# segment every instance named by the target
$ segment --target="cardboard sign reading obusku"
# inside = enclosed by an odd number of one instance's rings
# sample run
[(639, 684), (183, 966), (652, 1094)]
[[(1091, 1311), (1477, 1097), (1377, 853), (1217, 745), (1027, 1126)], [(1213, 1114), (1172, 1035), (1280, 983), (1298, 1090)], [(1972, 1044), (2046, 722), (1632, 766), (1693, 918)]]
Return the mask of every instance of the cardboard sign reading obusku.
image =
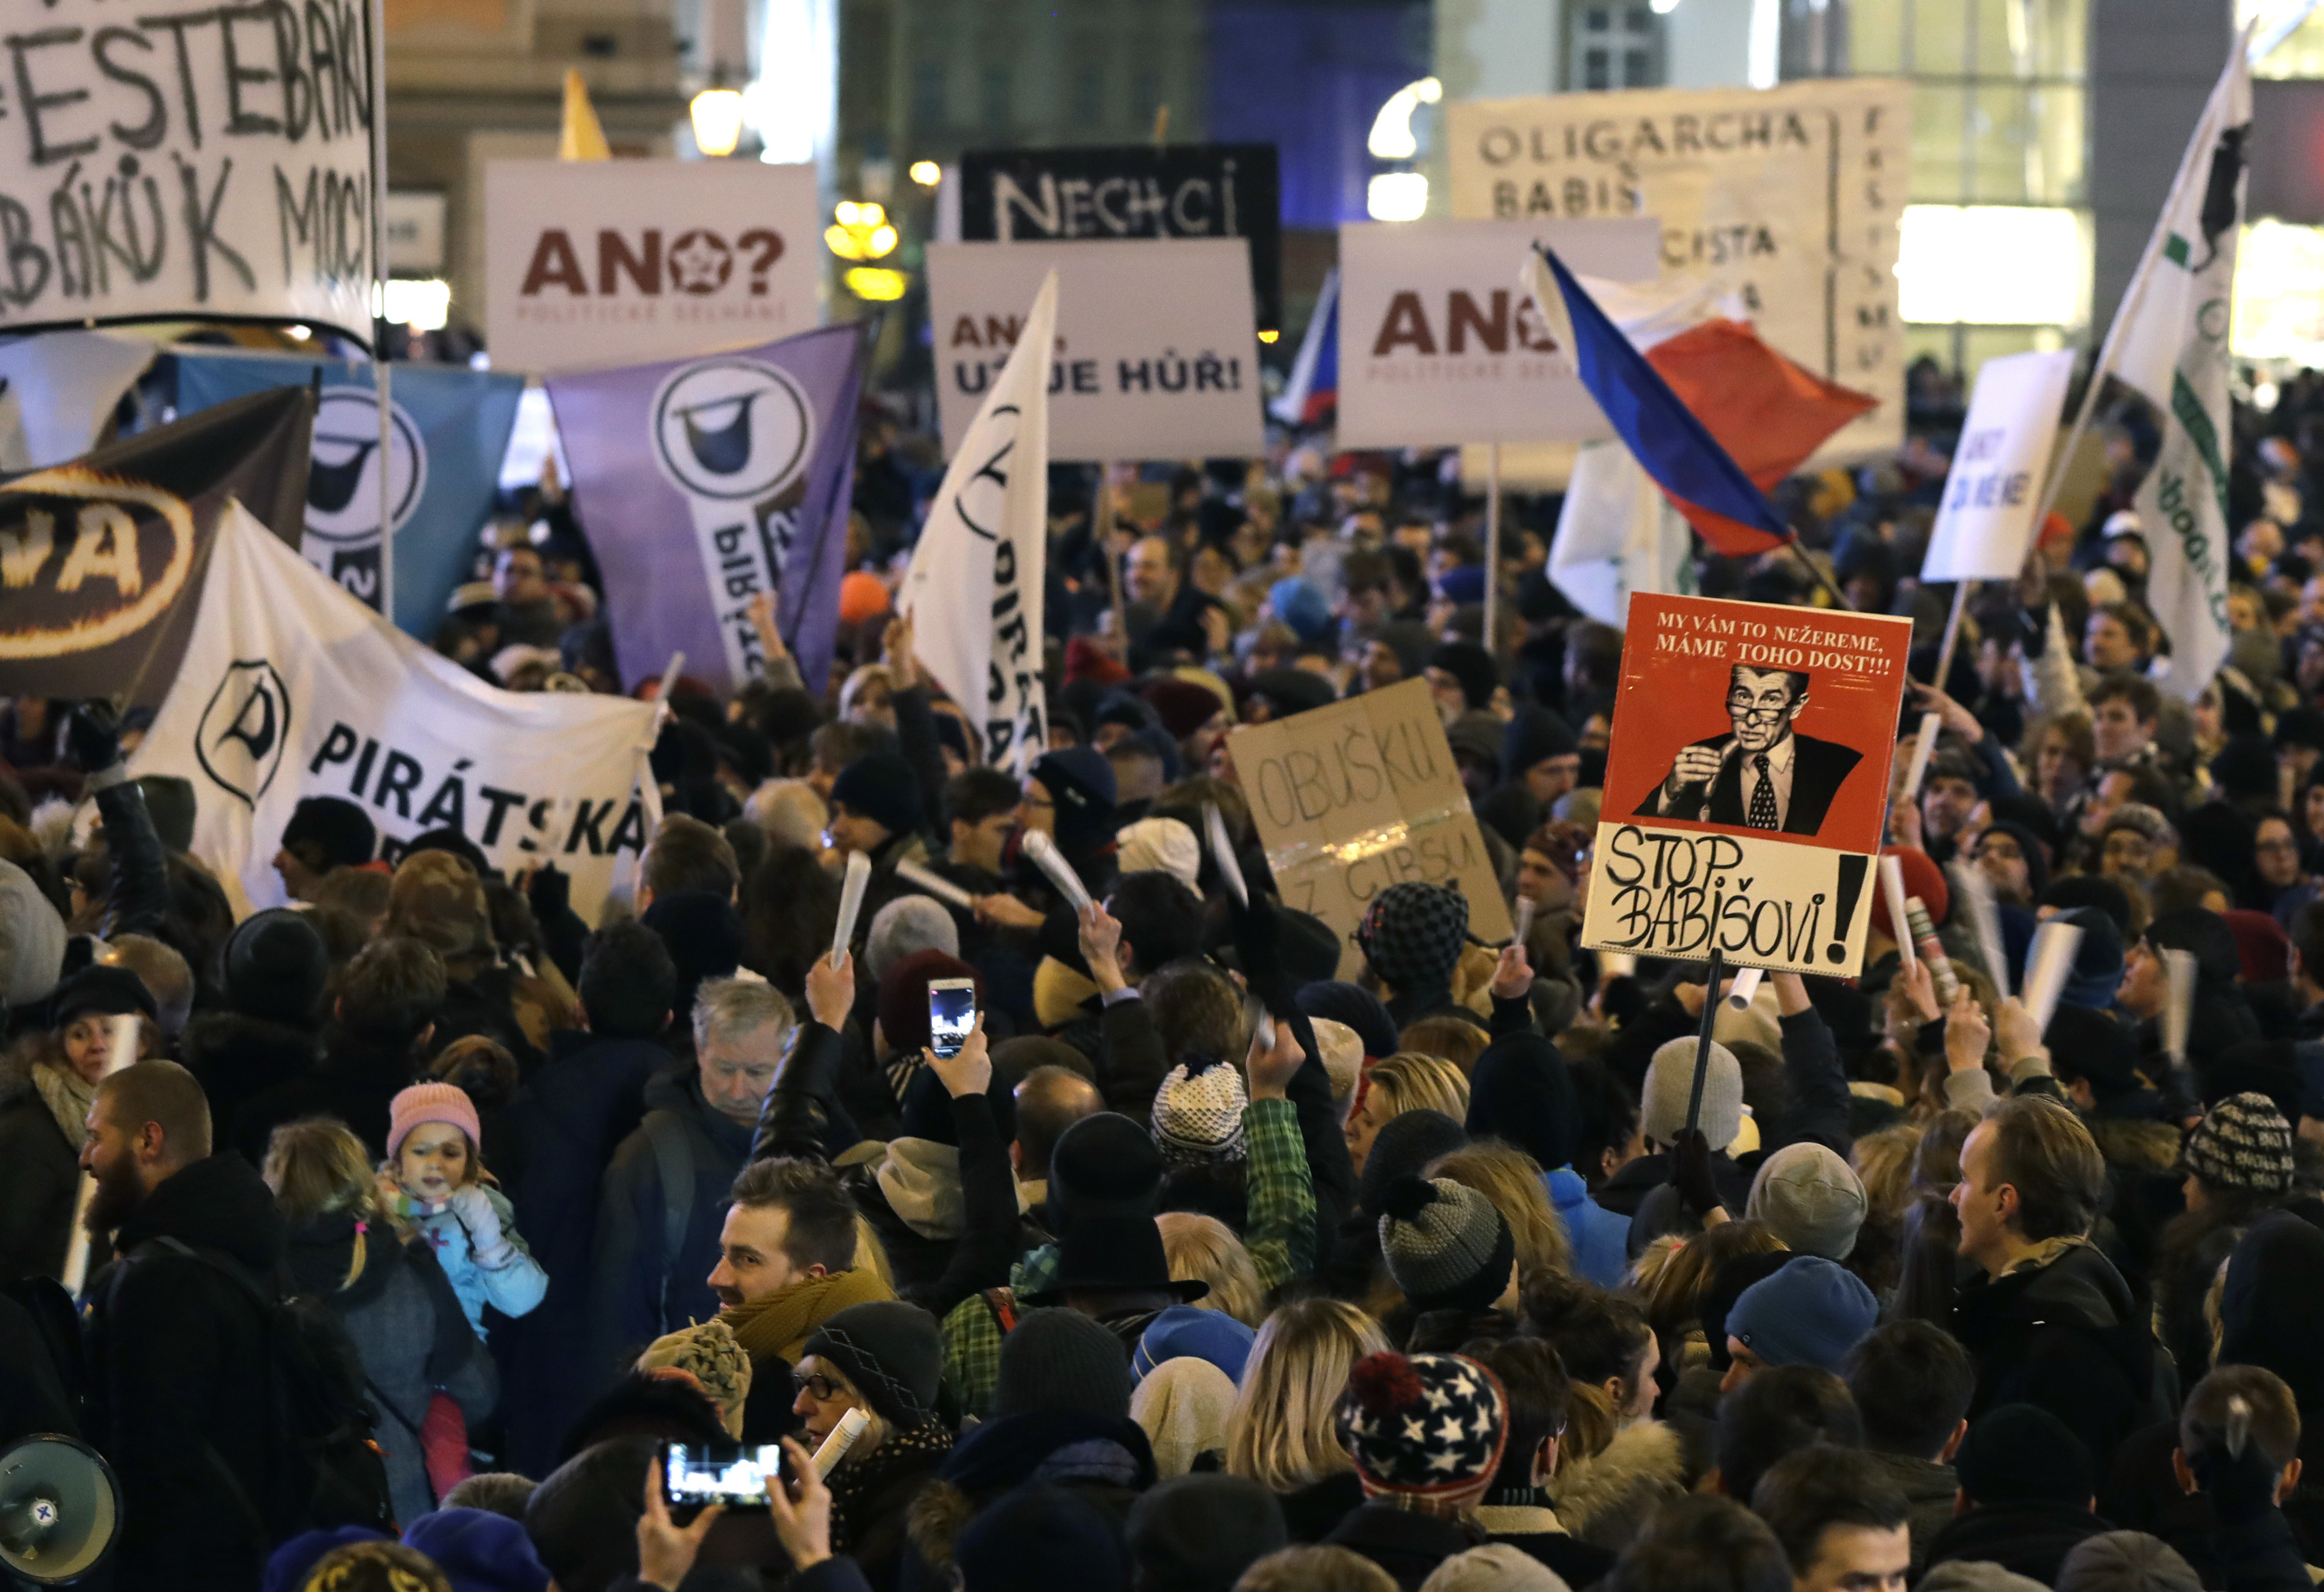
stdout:
[(1858, 970), (1865, 940), (1872, 856), (1877, 854), (1912, 626), (1903, 618), (1640, 593), (1632, 596), (1582, 941), (1589, 949), (1692, 960), (1718, 949), (1732, 965), (1845, 976)]
[(1605, 439), (1613, 432), (1574, 370), (1569, 351), (1555, 348), (1519, 279), (1527, 253), (1537, 242), (1554, 248), (1577, 273), (1619, 281), (1650, 281), (1657, 274), (1659, 230), (1651, 218), (1614, 220), (1351, 224), (1341, 228), (1342, 290), (1340, 318), (1338, 440), (1342, 447), (1453, 446), (1467, 442)]
[[(1469, 934), (1490, 945), (1511, 933), (1507, 908), (1426, 682), (1411, 680), (1342, 703), (1230, 732), (1229, 750), (1284, 903), (1351, 936), (1373, 897), (1390, 884), (1409, 881), (1456, 884), (1470, 902)], [(1362, 954), (1349, 941), (1342, 948), (1342, 976), (1361, 969)]]
[(373, 271), (373, 9), (355, 0), (178, 10), (152, 15), (89, 0), (53, 0), (16, 15), (23, 31), (7, 40), (14, 69), (0, 133), (0, 326), (16, 331), (43, 325), (185, 317), (250, 318), (325, 325), (368, 344)]
[(1029, 306), (1051, 270), (1058, 273), (1057, 336), (1049, 384), (1049, 458), (1054, 462), (1158, 458), (1251, 456), (1263, 450), (1260, 375), (1256, 351), (1246, 239), (929, 245), (927, 258), (941, 423), (947, 453), (954, 450), (1007, 359)]
[(2031, 352), (1987, 360), (1979, 371), (1921, 573), (1923, 580), (2015, 579), (2031, 544), (2034, 522), (2076, 355), (2070, 350)]
[(1707, 282), (1741, 297), (1756, 330), (1773, 347), (1816, 374), (1881, 397), (1882, 404), (1833, 435), (1817, 457), (1839, 459), (1895, 450), (1903, 442), (1903, 328), (1895, 275), (1901, 214), (1908, 195), (1911, 119), (1908, 85), (1899, 80), (1822, 79), (1769, 88), (1646, 89), (1461, 103), (1446, 106), (1452, 211), (1456, 218), (1523, 219), (1652, 216), (1661, 224), (1664, 274), (1674, 281)]
[(814, 168), (746, 161), (614, 161), (607, 162), (495, 161), (486, 168), (486, 328), (496, 369), (546, 374), (680, 358), (753, 345), (812, 329), (818, 321), (816, 290), (822, 249)]

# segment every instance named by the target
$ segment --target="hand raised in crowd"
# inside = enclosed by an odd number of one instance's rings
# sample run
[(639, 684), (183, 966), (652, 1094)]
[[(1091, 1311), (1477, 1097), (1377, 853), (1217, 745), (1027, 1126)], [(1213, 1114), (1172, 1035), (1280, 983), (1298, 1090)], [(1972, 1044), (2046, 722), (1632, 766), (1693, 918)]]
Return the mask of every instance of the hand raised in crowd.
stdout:
[(1687, 1208), (1708, 1223), (1727, 1218), (1712, 1172), (1712, 1152), (1706, 1137), (1699, 1128), (1681, 1131), (1671, 1154), (1671, 1180)]
[(2006, 1067), (2012, 1067), (2030, 1058), (2047, 1056), (2040, 1026), (2019, 996), (2010, 995), (2003, 998), (1998, 1004), (1997, 1027), (2000, 1059)]
[(1272, 1048), (1262, 1049), (1260, 1041), (1269, 1037), (1266, 1024), (1254, 1035), (1245, 1065), (1250, 1099), (1286, 1099), (1288, 1085), (1304, 1064), (1306, 1058), (1290, 1023), (1272, 1019)]
[(908, 614), (899, 614), (886, 625), (882, 637), (882, 657), (890, 673), (893, 690), (900, 690), (916, 689), (919, 683), (918, 663), (914, 651), (914, 620)]
[(925, 1060), (954, 1097), (984, 1094), (989, 1088), (992, 1073), (983, 1014), (980, 1009), (973, 1027), (957, 1052), (950, 1058), (942, 1057), (931, 1047), (924, 1047)]
[(980, 922), (1016, 929), (1038, 930), (1047, 920), (1044, 913), (1004, 892), (997, 893), (974, 898), (974, 912)]
[(472, 1250), (479, 1254), (497, 1248), (503, 1241), (503, 1227), (498, 1215), (481, 1184), (471, 1183), (454, 1189), (447, 1200), (448, 1208), (468, 1236)]
[(835, 967), (828, 953), (818, 954), (810, 965), (806, 978), (808, 1006), (814, 1020), (835, 1030), (842, 1028), (853, 1010), (856, 995), (855, 972), (852, 954), (842, 952)]
[(830, 1543), (832, 1497), (806, 1448), (794, 1438), (781, 1439), (787, 1462), (782, 1478), (769, 1477), (766, 1484), (771, 1524), (796, 1571), (804, 1571), (832, 1558)]
[(770, 661), (786, 656), (787, 649), (780, 634), (776, 607), (776, 595), (771, 591), (756, 594), (751, 601), (749, 612), (762, 651)]
[(119, 716), (110, 702), (97, 698), (79, 703), (71, 713), (67, 729), (68, 745), (73, 761), (84, 773), (95, 773), (110, 768), (121, 761)]
[(1959, 987), (1945, 1018), (1944, 1042), (1949, 1072), (1956, 1074), (1971, 1072), (1983, 1067), (1993, 1032), (1980, 1004), (1977, 1001), (1966, 983)]
[(1093, 978), (1106, 994), (1126, 986), (1127, 981), (1120, 967), (1119, 953), (1123, 926), (1099, 903), (1094, 902), (1079, 916), (1079, 945)]
[(1917, 708), (1922, 712), (1936, 711), (1940, 716), (1941, 728), (1953, 732), (1969, 744), (1974, 745), (1984, 739), (1985, 728), (1971, 712), (1936, 685), (1914, 680), (1907, 680)]
[(1916, 957), (1901, 959), (1897, 978), (1921, 1023), (1935, 1022), (1945, 1014), (1935, 995), (1933, 980), (1925, 963)]
[[(1890, 807), (1888, 843), (1915, 850), (1923, 849), (1923, 839), (1921, 811), (1915, 794), (1900, 790)], [(1900, 775), (1907, 767), (1912, 753), (1910, 744), (1900, 741), (1896, 753)]]
[(1513, 943), (1499, 951), (1496, 970), (1489, 987), (1495, 999), (1520, 999), (1531, 992), (1535, 976), (1522, 944)]
[(708, 1532), (724, 1513), (724, 1505), (714, 1504), (704, 1508), (688, 1525), (680, 1528), (671, 1520), (663, 1494), (663, 1461), (658, 1454), (650, 1463), (644, 1488), (644, 1511), (636, 1523), (640, 1579), (649, 1586), (673, 1592), (692, 1570)]

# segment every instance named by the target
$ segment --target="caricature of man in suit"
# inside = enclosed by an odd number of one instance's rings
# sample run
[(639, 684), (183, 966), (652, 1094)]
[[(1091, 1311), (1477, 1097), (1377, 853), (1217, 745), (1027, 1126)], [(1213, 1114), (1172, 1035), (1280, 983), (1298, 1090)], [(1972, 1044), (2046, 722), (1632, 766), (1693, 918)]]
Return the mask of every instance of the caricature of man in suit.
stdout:
[(1636, 816), (1667, 818), (1806, 835), (1817, 833), (1839, 789), (1863, 755), (1855, 749), (1794, 733), (1794, 723), (1807, 703), (1809, 678), (1805, 672), (1733, 666), (1726, 703), (1733, 731), (1682, 748), (1666, 777), (1636, 810)]

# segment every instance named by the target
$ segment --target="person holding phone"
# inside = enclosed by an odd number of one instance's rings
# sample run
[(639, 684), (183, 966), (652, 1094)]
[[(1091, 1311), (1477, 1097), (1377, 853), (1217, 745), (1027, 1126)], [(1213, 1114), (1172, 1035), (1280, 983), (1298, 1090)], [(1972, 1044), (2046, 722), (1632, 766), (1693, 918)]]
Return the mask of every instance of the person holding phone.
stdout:
[[(769, 1473), (765, 1483), (770, 1522), (795, 1572), (788, 1583), (790, 1592), (870, 1592), (869, 1584), (853, 1559), (835, 1555), (832, 1541), (833, 1494), (819, 1476), (807, 1449), (796, 1439), (785, 1439), (780, 1474)], [(683, 1526), (675, 1522), (664, 1495), (663, 1460), (658, 1456), (649, 1464), (644, 1485), (644, 1508), (635, 1525), (639, 1570), (611, 1581), (606, 1592), (676, 1592), (694, 1569), (711, 1530), (725, 1512), (723, 1504), (706, 1506)]]

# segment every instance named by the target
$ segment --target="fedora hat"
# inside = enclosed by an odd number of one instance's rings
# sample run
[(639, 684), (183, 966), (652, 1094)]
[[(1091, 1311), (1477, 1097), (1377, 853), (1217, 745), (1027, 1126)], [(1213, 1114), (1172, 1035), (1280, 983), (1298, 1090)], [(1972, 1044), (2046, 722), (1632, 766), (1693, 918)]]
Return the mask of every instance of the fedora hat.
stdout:
[(1171, 1278), (1158, 1226), (1151, 1216), (1092, 1215), (1070, 1225), (1059, 1240), (1059, 1271), (1048, 1288), (1020, 1299), (1022, 1304), (1036, 1308), (1064, 1303), (1068, 1293), (1093, 1291), (1162, 1291), (1175, 1294), (1184, 1303), (1202, 1299), (1210, 1291), (1208, 1284), (1198, 1280), (1176, 1281)]

